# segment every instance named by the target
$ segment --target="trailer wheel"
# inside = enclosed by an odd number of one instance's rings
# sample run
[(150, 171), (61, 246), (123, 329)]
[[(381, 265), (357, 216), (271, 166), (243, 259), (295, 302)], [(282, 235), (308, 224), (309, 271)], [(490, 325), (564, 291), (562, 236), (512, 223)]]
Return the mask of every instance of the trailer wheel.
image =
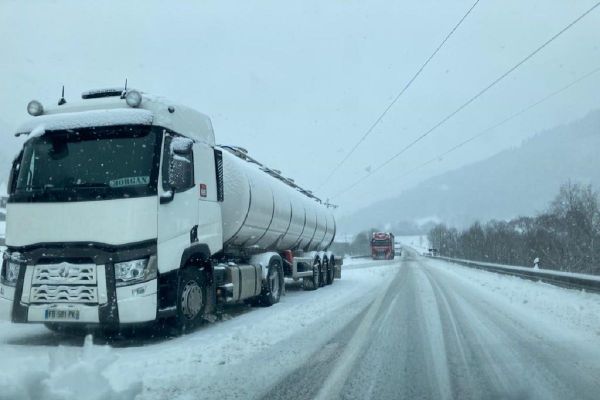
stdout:
[(282, 290), (282, 274), (281, 265), (281, 261), (274, 257), (270, 262), (268, 269), (267, 278), (265, 286), (261, 295), (260, 294), (259, 303), (264, 306), (271, 306), (279, 302)]
[(182, 270), (179, 276), (177, 299), (177, 326), (184, 331), (194, 327), (202, 320), (206, 306), (207, 298), (207, 289), (203, 272), (194, 267), (189, 267)]
[(329, 265), (329, 261), (327, 257), (324, 257), (322, 264), (321, 287), (322, 286), (329, 285), (329, 269), (330, 269)]
[(320, 262), (318, 258), (315, 258), (313, 262), (312, 269), (312, 276), (303, 278), (303, 286), (304, 290), (315, 290), (319, 287), (320, 283)]
[(333, 257), (332, 256), (328, 264), (327, 277), (327, 284), (330, 285), (334, 283), (335, 275), (335, 262)]

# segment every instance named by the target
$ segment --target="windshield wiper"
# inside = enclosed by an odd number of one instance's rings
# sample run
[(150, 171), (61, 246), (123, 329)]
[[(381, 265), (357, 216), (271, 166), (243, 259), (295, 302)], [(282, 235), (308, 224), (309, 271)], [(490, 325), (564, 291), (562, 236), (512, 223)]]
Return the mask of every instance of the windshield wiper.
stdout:
[(19, 188), (18, 186), (15, 191), (24, 192), (34, 192), (36, 193), (41, 192), (45, 192), (57, 190), (59, 190), (62, 188), (58, 188), (51, 184), (47, 184), (43, 186), (28, 186), (23, 188), (23, 187)]

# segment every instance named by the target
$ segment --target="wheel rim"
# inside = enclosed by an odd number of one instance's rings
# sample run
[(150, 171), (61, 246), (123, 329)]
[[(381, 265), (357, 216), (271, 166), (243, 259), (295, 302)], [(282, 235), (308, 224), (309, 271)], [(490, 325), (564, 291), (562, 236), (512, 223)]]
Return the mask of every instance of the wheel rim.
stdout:
[(325, 284), (326, 283), (328, 279), (329, 269), (327, 260), (324, 260), (324, 263), (322, 267), (323, 271), (323, 275), (322, 280)]
[(271, 296), (276, 299), (279, 295), (280, 288), (279, 281), (279, 272), (277, 267), (271, 268), (271, 272), (269, 276), (269, 281)]
[(315, 286), (318, 286), (320, 282), (320, 277), (319, 262), (315, 260), (315, 261), (313, 265), (313, 278)]
[(196, 281), (188, 281), (184, 287), (181, 297), (181, 306), (182, 312), (184, 316), (187, 320), (192, 320), (196, 318), (200, 312), (203, 306), (203, 301), (202, 290)]

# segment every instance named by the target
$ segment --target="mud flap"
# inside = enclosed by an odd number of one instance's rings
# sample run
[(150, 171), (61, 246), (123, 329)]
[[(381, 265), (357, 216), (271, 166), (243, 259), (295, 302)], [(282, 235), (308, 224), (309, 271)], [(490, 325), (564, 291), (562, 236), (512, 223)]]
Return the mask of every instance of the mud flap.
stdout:
[(341, 273), (342, 267), (343, 266), (335, 264), (334, 278), (337, 279), (341, 279)]

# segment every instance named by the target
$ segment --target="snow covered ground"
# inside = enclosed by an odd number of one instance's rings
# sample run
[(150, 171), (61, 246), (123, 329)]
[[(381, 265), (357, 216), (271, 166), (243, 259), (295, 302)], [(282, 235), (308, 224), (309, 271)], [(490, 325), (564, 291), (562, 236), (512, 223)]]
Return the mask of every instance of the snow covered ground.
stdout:
[(555, 287), (550, 285), (468, 268), (441, 260), (420, 257), (410, 250), (394, 263), (353, 258), (345, 264), (342, 279), (315, 292), (304, 292), (298, 283), (289, 283), (287, 293), (280, 303), (270, 308), (228, 307), (228, 316), (222, 321), (205, 325), (186, 335), (177, 337), (156, 337), (147, 331), (138, 336), (106, 340), (57, 335), (40, 326), (0, 323), (0, 400), (39, 399), (203, 399), (212, 398), (235, 399), (262, 398), (276, 399), (328, 397), (393, 399), (402, 397), (445, 398), (594, 398), (600, 388), (600, 295)]
[(408, 246), (416, 250), (421, 254), (425, 252), (428, 252), (429, 248), (429, 243), (427, 235), (413, 235), (409, 236), (398, 236), (395, 238), (396, 242), (400, 242), (404, 246)]
[[(277, 377), (282, 376), (302, 364), (336, 332), (365, 308), (373, 299), (379, 288), (384, 287), (399, 269), (399, 264), (388, 264), (344, 270), (341, 280), (314, 292), (304, 292), (298, 283), (288, 285), (287, 293), (280, 303), (270, 308), (229, 307), (228, 311), (233, 316), (223, 321), (205, 325), (193, 332), (176, 338), (143, 337), (138, 340), (111, 340), (108, 344), (98, 338), (93, 345), (89, 340), (82, 348), (83, 338), (62, 336), (49, 332), (43, 326), (0, 323), (0, 400), (38, 399), (155, 399), (248, 398), (268, 389)], [(252, 381), (248, 381), (248, 371), (252, 371)]]
[(600, 325), (597, 317), (600, 313), (600, 296), (471, 269), (442, 261), (416, 256), (414, 251), (407, 251), (403, 258), (402, 267), (387, 291), (381, 293), (358, 322), (345, 330), (353, 332), (350, 336), (343, 332), (332, 337), (330, 343), (340, 349), (333, 355), (321, 356), (297, 370), (267, 395), (265, 399), (333, 398), (354, 399), (519, 399), (560, 400), (570, 398), (596, 400), (600, 391)]
[(563, 288), (541, 282), (534, 282), (516, 277), (483, 271), (466, 267), (436, 259), (428, 259), (427, 264), (436, 269), (448, 279), (459, 279), (473, 290), (478, 291), (479, 296), (489, 301), (534, 320), (545, 329), (556, 330), (564, 333), (570, 331), (578, 336), (585, 336), (596, 343), (600, 350), (600, 295), (577, 290)]
[[(360, 258), (345, 258), (343, 262), (343, 268), (344, 270), (365, 268), (369, 267), (373, 267), (382, 266), (390, 264), (390, 260), (374, 260), (369, 257), (362, 257)], [(397, 262), (398, 260), (394, 260)]]

